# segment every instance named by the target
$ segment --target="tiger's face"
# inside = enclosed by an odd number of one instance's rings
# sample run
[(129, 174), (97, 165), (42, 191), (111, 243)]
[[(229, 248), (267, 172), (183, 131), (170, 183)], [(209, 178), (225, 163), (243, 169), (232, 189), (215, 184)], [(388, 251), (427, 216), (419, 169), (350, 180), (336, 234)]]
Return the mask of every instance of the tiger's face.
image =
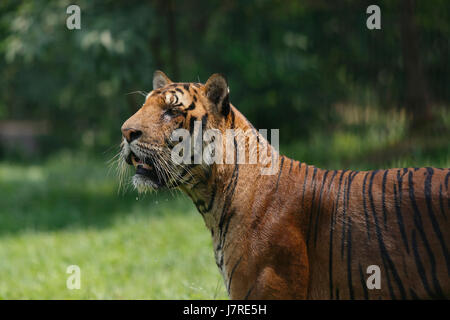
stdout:
[(226, 114), (229, 110), (228, 93), (228, 86), (226, 80), (221, 76), (217, 74), (212, 75), (204, 85), (197, 83), (173, 83), (162, 71), (156, 71), (153, 80), (153, 91), (148, 94), (142, 107), (123, 124), (121, 129), (123, 137), (121, 154), (122, 160), (135, 167), (135, 174), (132, 179), (133, 184), (140, 192), (148, 190), (163, 188), (175, 188), (183, 184), (190, 178), (196, 175), (203, 165), (197, 165), (172, 162), (171, 152), (174, 146), (171, 136), (175, 129), (186, 129), (192, 134), (194, 121), (201, 121), (204, 126), (212, 126), (219, 129), (223, 125)]

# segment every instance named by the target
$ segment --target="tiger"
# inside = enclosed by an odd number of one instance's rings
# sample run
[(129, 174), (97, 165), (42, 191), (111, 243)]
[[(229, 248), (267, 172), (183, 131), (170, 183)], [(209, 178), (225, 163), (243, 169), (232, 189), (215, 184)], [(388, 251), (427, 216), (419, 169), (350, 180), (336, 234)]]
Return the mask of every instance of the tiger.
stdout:
[[(147, 95), (141, 108), (122, 124), (121, 162), (123, 166), (131, 166), (136, 170), (131, 182), (141, 192), (168, 189), (178, 189), (192, 199), (211, 234), (215, 259), (230, 299), (388, 299), (448, 299), (450, 295), (449, 219), (450, 203), (449, 190), (450, 168), (401, 168), (368, 171), (344, 170), (326, 170), (281, 155), (275, 148), (266, 149), (275, 156), (276, 174), (260, 174), (264, 163), (175, 163), (170, 154), (177, 144), (170, 139), (171, 133), (178, 128), (193, 133), (195, 121), (199, 121), (204, 129), (212, 128), (224, 132), (229, 129), (251, 130), (260, 143), (271, 144), (231, 103), (228, 82), (222, 74), (212, 74), (205, 84), (193, 82), (180, 83), (172, 82), (162, 71), (155, 71), (153, 78), (153, 90)], [(250, 148), (246, 143), (247, 152), (262, 153), (262, 147)]]

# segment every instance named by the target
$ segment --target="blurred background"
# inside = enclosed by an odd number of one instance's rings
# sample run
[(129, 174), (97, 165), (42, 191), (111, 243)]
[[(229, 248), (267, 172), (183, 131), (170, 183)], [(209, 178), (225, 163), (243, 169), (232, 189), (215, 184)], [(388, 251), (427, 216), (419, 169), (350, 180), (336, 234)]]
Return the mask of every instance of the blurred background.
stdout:
[[(135, 91), (151, 91), (153, 71), (161, 69), (173, 80), (183, 82), (205, 82), (212, 73), (222, 72), (229, 81), (231, 102), (258, 128), (280, 128), (281, 152), (304, 162), (330, 169), (374, 169), (391, 167), (424, 166), (450, 167), (450, 2), (444, 0), (424, 1), (331, 1), (311, 0), (298, 1), (264, 0), (242, 1), (197, 0), (111, 1), (31, 1), (1, 0), (0, 10), (0, 298), (163, 299), (223, 299), (226, 293), (214, 260), (210, 236), (192, 203), (179, 193), (169, 192), (140, 196), (129, 187), (119, 192), (113, 165), (108, 162), (118, 151), (121, 124), (143, 104), (145, 98)], [(68, 30), (66, 9), (71, 3), (81, 7), (81, 30)], [(66, 268), (73, 264), (81, 266), (81, 290), (68, 290)], [(366, 8), (375, 3), (381, 8), (381, 30), (368, 30)]]

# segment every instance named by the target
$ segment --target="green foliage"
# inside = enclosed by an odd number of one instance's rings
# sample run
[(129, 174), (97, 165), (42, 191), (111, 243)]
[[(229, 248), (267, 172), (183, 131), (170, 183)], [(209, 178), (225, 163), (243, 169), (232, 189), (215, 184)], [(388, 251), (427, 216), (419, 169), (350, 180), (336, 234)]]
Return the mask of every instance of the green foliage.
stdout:
[[(68, 30), (65, 25), (66, 9), (70, 1), (27, 1), (5, 0), (0, 4), (0, 119), (47, 119), (52, 130), (45, 144), (50, 151), (64, 146), (75, 145), (96, 150), (108, 147), (120, 139), (119, 125), (143, 103), (143, 96), (129, 93), (139, 90), (151, 91), (151, 79), (154, 69), (162, 69), (176, 81), (205, 81), (210, 74), (219, 71), (228, 77), (231, 90), (231, 101), (259, 128), (279, 128), (285, 141), (299, 140), (312, 134), (315, 128), (335, 122), (337, 117), (333, 107), (336, 103), (355, 103), (359, 105), (381, 106), (385, 109), (404, 107), (406, 73), (404, 67), (401, 28), (402, 2), (381, 1), (382, 30), (369, 31), (365, 25), (367, 15), (365, 11), (370, 1), (311, 2), (283, 1), (205, 1), (197, 0), (185, 2), (163, 1), (76, 1), (81, 9), (81, 30)], [(447, 88), (450, 75), (448, 40), (450, 33), (449, 1), (420, 1), (414, 15), (419, 31), (420, 53), (432, 103), (448, 107), (449, 95)]]
[[(407, 114), (403, 111), (391, 111), (386, 113), (378, 109), (369, 107), (362, 109), (357, 106), (340, 106), (336, 111), (339, 117), (339, 125), (331, 130), (315, 130), (310, 139), (297, 141), (281, 147), (281, 152), (295, 159), (327, 169), (337, 169), (370, 170), (379, 169), (413, 167), (429, 167), (450, 168), (450, 146), (447, 135), (435, 134), (431, 137), (417, 136), (410, 136), (407, 129), (408, 123)], [(441, 110), (440, 116), (445, 124), (450, 120), (450, 114), (445, 110)]]

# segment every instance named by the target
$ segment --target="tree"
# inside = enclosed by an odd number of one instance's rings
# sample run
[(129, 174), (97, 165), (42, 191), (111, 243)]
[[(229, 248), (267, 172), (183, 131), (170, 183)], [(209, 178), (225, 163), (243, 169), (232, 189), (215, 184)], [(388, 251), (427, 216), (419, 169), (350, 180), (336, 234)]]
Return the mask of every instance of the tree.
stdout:
[(431, 122), (432, 118), (432, 114), (430, 109), (429, 94), (427, 87), (427, 83), (426, 76), (423, 69), (419, 45), (420, 35), (415, 19), (415, 4), (414, 0), (402, 0), (401, 29), (402, 51), (403, 61), (403, 65), (405, 72), (405, 105), (411, 113), (413, 120), (411, 124), (412, 128), (422, 127), (423, 125)]

